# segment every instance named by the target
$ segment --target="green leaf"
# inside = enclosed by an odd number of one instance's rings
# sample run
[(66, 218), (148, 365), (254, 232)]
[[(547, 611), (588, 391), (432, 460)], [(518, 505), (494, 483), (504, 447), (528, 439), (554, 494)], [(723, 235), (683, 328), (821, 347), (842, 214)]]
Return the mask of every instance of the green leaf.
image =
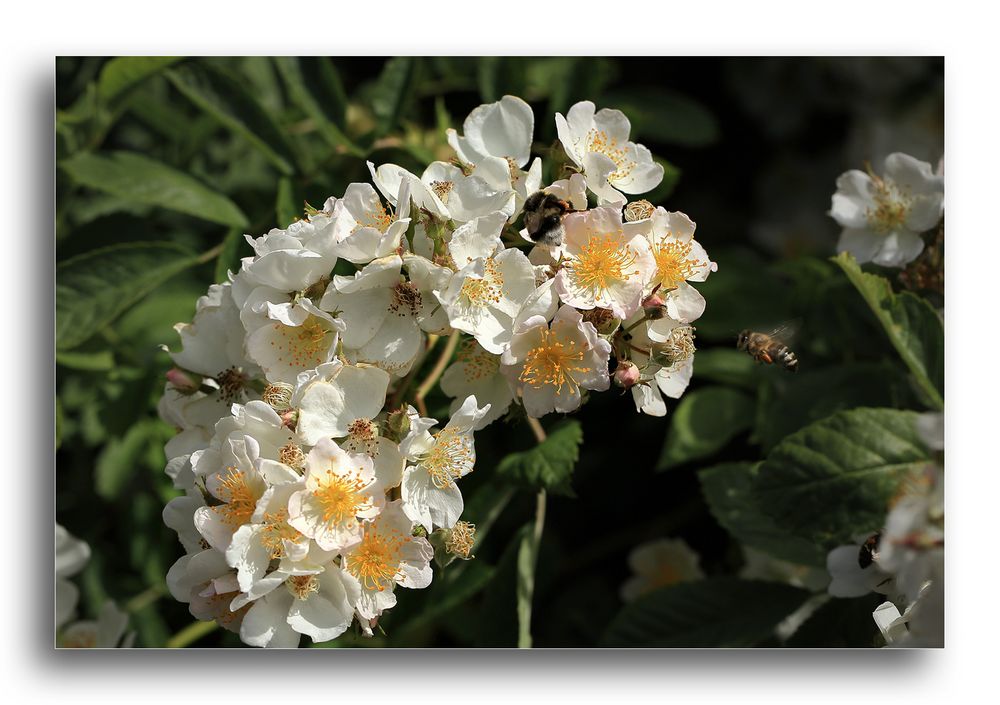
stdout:
[(363, 156), (364, 152), (343, 132), (346, 122), (347, 100), (335, 69), (328, 59), (321, 57), (274, 57), (274, 61), (285, 84), (292, 102), (314, 121), (322, 137), (333, 147), (343, 147), (354, 156)]
[(61, 162), (60, 166), (78, 184), (102, 191), (132, 202), (157, 206), (188, 214), (213, 222), (242, 228), (249, 223), (241, 210), (225, 196), (215, 191), (189, 175), (142, 155), (128, 152), (112, 152), (107, 154), (79, 153)]
[(749, 647), (770, 636), (776, 625), (800, 606), (810, 596), (807, 591), (784, 584), (742, 580), (730, 577), (717, 577), (698, 581), (679, 583), (653, 592), (624, 607), (610, 624), (602, 640), (602, 647), (679, 647), (692, 648), (715, 647)]
[(279, 126), (238, 79), (216, 68), (203, 64), (187, 64), (175, 69), (168, 70), (166, 75), (177, 89), (195, 104), (232, 132), (242, 136), (257, 149), (281, 172), (289, 175), (295, 172), (297, 161), (292, 147)]
[[(417, 632), (431, 625), (437, 620), (446, 616), (484, 589), (495, 576), (495, 567), (478, 560), (471, 560), (460, 564), (465, 567), (459, 578), (448, 580), (447, 587), (434, 590), (433, 599), (429, 600), (429, 606), (399, 628), (391, 632), (391, 638), (393, 646), (407, 646)], [(448, 578), (453, 571), (447, 569), (440, 578), (436, 576), (436, 581)]]
[(387, 61), (374, 87), (371, 100), (373, 110), (378, 120), (378, 134), (383, 135), (389, 132), (397, 125), (413, 94), (418, 63), (418, 59), (414, 57), (395, 57)]
[(882, 595), (871, 594), (861, 597), (848, 599), (832, 598), (819, 607), (794, 633), (784, 644), (789, 647), (802, 648), (870, 648), (878, 645), (880, 638), (877, 627), (872, 616), (873, 611), (886, 598)]
[(531, 62), (522, 57), (509, 57), (492, 56), (479, 58), (477, 65), (478, 72), (477, 76), (481, 99), (485, 102), (495, 102), (507, 94), (521, 96), (524, 92), (526, 65)]
[(114, 368), (114, 356), (111, 350), (102, 349), (94, 351), (61, 351), (56, 353), (56, 361), (58, 365), (71, 369), (86, 371), (106, 371)]
[(120, 57), (112, 59), (103, 66), (98, 82), (98, 93), (102, 100), (110, 102), (148, 78), (160, 72), (181, 60), (182, 57), (142, 56), (135, 57)]
[(743, 544), (760, 550), (776, 558), (806, 565), (825, 566), (826, 551), (809, 542), (790, 535), (779, 527), (758, 505), (752, 490), (753, 481), (759, 469), (759, 463), (740, 462), (720, 464), (703, 470), (698, 473), (704, 495), (712, 515), (731, 535)]
[(231, 228), (227, 233), (223, 241), (223, 247), (216, 260), (213, 280), (217, 283), (227, 282), (229, 270), (235, 273), (240, 270), (241, 253), (240, 248), (246, 244), (242, 228)]
[(698, 389), (685, 394), (672, 416), (667, 438), (657, 466), (657, 470), (664, 470), (711, 455), (722, 448), (733, 439), (750, 428), (753, 420), (754, 407), (751, 398), (740, 391), (728, 387), (715, 386)]
[(701, 380), (707, 380), (721, 384), (741, 388), (752, 391), (757, 387), (758, 381), (756, 374), (757, 365), (747, 353), (733, 348), (711, 348), (698, 350), (694, 360), (694, 378)]
[(56, 348), (60, 350), (68, 349), (80, 344), (166, 280), (198, 262), (198, 257), (186, 250), (171, 243), (131, 243), (113, 246), (93, 251), (61, 263), (56, 269)]
[(568, 420), (559, 423), (549, 432), (545, 441), (526, 451), (508, 454), (498, 465), (497, 473), (501, 478), (519, 486), (535, 489), (545, 488), (555, 494), (567, 496), (575, 496), (571, 486), (571, 479), (574, 467), (579, 455), (579, 447), (582, 442), (583, 434), (580, 422)]
[(297, 219), (302, 217), (302, 210), (301, 201), (296, 197), (293, 183), (288, 177), (283, 177), (279, 180), (277, 192), (275, 209), (278, 226), (282, 228), (286, 227)]
[(833, 258), (834, 262), (840, 266), (873, 312), (929, 402), (935, 409), (943, 409), (944, 359), (944, 331), (941, 319), (931, 305), (925, 300), (908, 291), (893, 293), (890, 282), (883, 277), (863, 272), (851, 254), (844, 252)]
[(648, 86), (643, 88), (630, 87), (626, 90), (609, 91), (603, 97), (602, 104), (621, 110), (630, 120), (632, 127), (632, 140), (638, 142), (644, 140), (693, 147), (704, 147), (716, 142), (719, 136), (718, 122), (712, 113), (700, 103), (680, 93), (654, 86)]
[(110, 501), (117, 499), (135, 473), (142, 465), (141, 460), (144, 456), (149, 442), (158, 437), (155, 426), (158, 422), (145, 420), (132, 425), (123, 438), (113, 438), (102, 450), (95, 465), (95, 493), (104, 499)]
[(902, 483), (926, 466), (931, 454), (920, 439), (915, 424), (917, 413), (907, 411), (862, 408), (841, 412), (810, 425), (785, 439), (773, 449), (761, 466), (752, 485), (757, 505), (785, 531), (829, 549), (852, 540), (855, 534), (876, 531), (882, 527), (890, 499), (898, 492)]

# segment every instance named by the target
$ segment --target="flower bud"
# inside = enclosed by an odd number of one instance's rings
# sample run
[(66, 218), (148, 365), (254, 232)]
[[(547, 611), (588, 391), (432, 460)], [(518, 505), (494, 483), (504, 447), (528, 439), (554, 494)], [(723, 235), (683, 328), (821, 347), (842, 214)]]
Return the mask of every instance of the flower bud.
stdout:
[(632, 362), (628, 360), (621, 360), (613, 375), (614, 384), (619, 387), (625, 389), (629, 389), (640, 381), (641, 374), (637, 366)]
[(667, 316), (667, 311), (664, 299), (655, 293), (645, 299), (642, 303), (646, 319), (651, 320), (658, 320)]
[(388, 414), (385, 432), (386, 437), (397, 443), (403, 439), (410, 432), (410, 420), (404, 408), (400, 408)]
[(166, 372), (166, 377), (169, 383), (179, 392), (187, 394), (193, 393), (198, 390), (199, 385), (195, 383), (187, 373), (175, 367)]

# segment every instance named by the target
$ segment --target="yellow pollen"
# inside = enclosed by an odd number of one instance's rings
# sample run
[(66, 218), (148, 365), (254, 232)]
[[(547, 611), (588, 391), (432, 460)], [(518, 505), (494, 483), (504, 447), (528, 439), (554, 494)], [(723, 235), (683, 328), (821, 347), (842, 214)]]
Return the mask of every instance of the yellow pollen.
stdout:
[(880, 234), (887, 234), (903, 225), (909, 213), (911, 202), (909, 195), (903, 192), (892, 180), (879, 177), (869, 171), (875, 190), (873, 196), (875, 203), (875, 208), (869, 207), (866, 211), (866, 218), (870, 228)]
[(462, 434), (451, 428), (446, 428), (435, 435), (435, 445), (422, 464), (427, 470), (435, 486), (442, 489), (451, 485), (453, 481), (467, 474), (473, 470), (475, 459), (473, 443), (468, 434)]
[(390, 588), (399, 575), (401, 559), (401, 548), (403, 544), (412, 540), (410, 536), (406, 536), (394, 529), (388, 532), (382, 532), (377, 523), (367, 530), (363, 540), (351, 553), (346, 556), (347, 568), (362, 584), (368, 590), (376, 590), (380, 592)]
[(555, 386), (560, 393), (567, 385), (572, 392), (577, 386), (572, 374), (586, 371), (586, 366), (582, 364), (584, 354), (584, 350), (578, 350), (575, 341), (561, 341), (550, 330), (543, 330), (541, 342), (528, 352), (523, 370), (519, 376), (519, 380), (536, 389), (545, 386)]
[(312, 594), (318, 592), (319, 588), (319, 579), (314, 575), (299, 575), (289, 577), (286, 581), (287, 589), (291, 592), (293, 596), (299, 600), (306, 600)]
[(499, 357), (483, 349), (474, 339), (466, 342), (457, 354), (457, 360), (463, 364), (463, 371), (466, 382), (470, 383), (492, 377), (499, 371)]
[(305, 459), (305, 455), (302, 449), (299, 445), (290, 442), (283, 446), (279, 450), (279, 461), (288, 466), (301, 473), (304, 466)]
[(467, 278), (463, 284), (460, 295), (474, 305), (481, 306), (486, 306), (499, 303), (502, 298), (504, 279), (494, 260), (490, 258), (485, 261), (484, 268), (484, 275), (481, 279)]
[(458, 521), (450, 532), (445, 542), (445, 548), (449, 552), (464, 559), (469, 559), (473, 545), (476, 529), (476, 525), (463, 521)]
[(565, 265), (577, 287), (597, 291), (605, 290), (610, 282), (623, 280), (639, 272), (626, 270), (636, 262), (636, 255), (619, 241), (615, 234), (607, 234), (603, 236), (594, 234), (590, 238), (577, 256)]
[(454, 186), (454, 183), (450, 181), (433, 181), (431, 184), (431, 188), (443, 203), (447, 204), (448, 200), (448, 197)]
[(635, 162), (627, 157), (627, 150), (623, 147), (619, 147), (616, 139), (609, 139), (606, 132), (594, 128), (589, 131), (586, 138), (586, 151), (598, 153), (608, 157), (616, 165), (616, 170), (607, 176), (609, 182), (617, 182), (629, 176), (636, 166)]
[(669, 239), (653, 245), (652, 249), (657, 268), (656, 278), (664, 290), (673, 289), (694, 274), (697, 268), (703, 266), (703, 262), (689, 257), (692, 247), (692, 243)]
[(324, 326), (317, 317), (310, 315), (301, 326), (288, 326), (278, 322), (273, 323), (275, 335), (271, 343), (277, 355), (277, 359), (293, 367), (305, 369), (316, 367), (327, 360), (334, 337), (333, 331)]
[(329, 523), (342, 524), (348, 521), (353, 521), (359, 512), (371, 506), (371, 497), (361, 493), (372, 483), (367, 483), (356, 474), (340, 475), (328, 469), (325, 474), (320, 477), (318, 486), (313, 491), (323, 509), (322, 521)]
[(395, 215), (391, 211), (387, 211), (380, 201), (373, 210), (365, 212), (360, 219), (357, 220), (357, 224), (352, 232), (356, 231), (361, 228), (371, 227), (385, 233), (389, 227), (396, 219)]
[(284, 540), (298, 542), (304, 537), (286, 522), (288, 517), (286, 510), (280, 509), (276, 513), (264, 513), (264, 525), (260, 532), (261, 544), (268, 550), (271, 559), (281, 559), (285, 554)]
[(229, 527), (234, 529), (250, 521), (255, 509), (257, 498), (246, 482), (246, 474), (229, 465), (226, 474), (221, 480), (215, 494), (224, 504), (213, 506), (212, 510), (221, 516), (222, 521)]

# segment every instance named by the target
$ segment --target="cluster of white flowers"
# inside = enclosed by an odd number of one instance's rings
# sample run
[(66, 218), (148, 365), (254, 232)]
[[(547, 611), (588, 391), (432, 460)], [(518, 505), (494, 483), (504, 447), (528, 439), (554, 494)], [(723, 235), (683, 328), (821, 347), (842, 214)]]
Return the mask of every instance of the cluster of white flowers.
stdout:
[(918, 257), (926, 246), (920, 234), (938, 225), (944, 213), (944, 188), (943, 161), (935, 174), (931, 165), (906, 154), (896, 152), (886, 158), (882, 177), (877, 175), (869, 167), (868, 171), (850, 170), (838, 177), (829, 214), (844, 228), (836, 249), (851, 253), (859, 263), (873, 262), (886, 267), (903, 267)]
[[(687, 216), (624, 197), (654, 189), (664, 173), (646, 148), (629, 141), (630, 123), (622, 113), (581, 102), (555, 120), (566, 157), (559, 180), (542, 188), (542, 161), (530, 158), (535, 118), (524, 100), (509, 96), (471, 112), (461, 134), (447, 134), (458, 159), (430, 164), (420, 177), (394, 164), (369, 165), (374, 186), (358, 182), (287, 228), (249, 239), (255, 254), (199, 300), (193, 323), (177, 325), (183, 348), (176, 353), (159, 411), (180, 432), (167, 445), (167, 473), (186, 495), (170, 501), (163, 514), (187, 551), (167, 575), (170, 589), (200, 619), (214, 619), (253, 646), (296, 646), (304, 633), (319, 643), (341, 635), (356, 619), (368, 635), (381, 614), (396, 603), (395, 587), (422, 588), (430, 584), (435, 546), (466, 559), (474, 541), (474, 527), (460, 520), (464, 504), (458, 481), (475, 468), (474, 432), (512, 412), (535, 417), (578, 409), (588, 391), (607, 390), (612, 382), (631, 390), (637, 410), (661, 417), (667, 410), (662, 396), (680, 397), (693, 373), (693, 322), (705, 309), (705, 299), (688, 283), (702, 281), (717, 267), (693, 238), (695, 225)], [(563, 241), (537, 245), (519, 225), (526, 200), (541, 189), (566, 205)], [(442, 356), (440, 387), (453, 401), (446, 426), (425, 415), (416, 379), (429, 352), (446, 335), (446, 356), (461, 342), (452, 364)]]
[(55, 613), (56, 645), (62, 648), (97, 648), (130, 647), (134, 639), (135, 633), (124, 634), (128, 624), (128, 616), (111, 600), (105, 600), (96, 621), (86, 620), (74, 621), (79, 595), (78, 588), (68, 579), (81, 571), (89, 560), (91, 553), (88, 543), (73, 536), (61, 525), (55, 524)]
[[(859, 538), (860, 545), (841, 546), (830, 552), (826, 563), (832, 579), (828, 589), (834, 597), (858, 597), (874, 591), (886, 595), (888, 599), (875, 610), (873, 616), (888, 646), (941, 647), (944, 643), (944, 480), (942, 464), (935, 462), (927, 465), (919, 476), (906, 483), (889, 510), (884, 527), (877, 535)], [(918, 420), (918, 428), (925, 443), (934, 451), (943, 451), (943, 414), (924, 414)]]

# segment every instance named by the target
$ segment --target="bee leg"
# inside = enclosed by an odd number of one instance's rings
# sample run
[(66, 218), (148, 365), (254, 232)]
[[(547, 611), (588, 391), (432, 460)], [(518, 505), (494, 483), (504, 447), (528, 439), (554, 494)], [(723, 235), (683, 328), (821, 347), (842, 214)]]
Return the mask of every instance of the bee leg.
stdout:
[(761, 352), (760, 355), (760, 359), (764, 362), (768, 364), (772, 364), (773, 362), (772, 358), (770, 356), (767, 352)]

